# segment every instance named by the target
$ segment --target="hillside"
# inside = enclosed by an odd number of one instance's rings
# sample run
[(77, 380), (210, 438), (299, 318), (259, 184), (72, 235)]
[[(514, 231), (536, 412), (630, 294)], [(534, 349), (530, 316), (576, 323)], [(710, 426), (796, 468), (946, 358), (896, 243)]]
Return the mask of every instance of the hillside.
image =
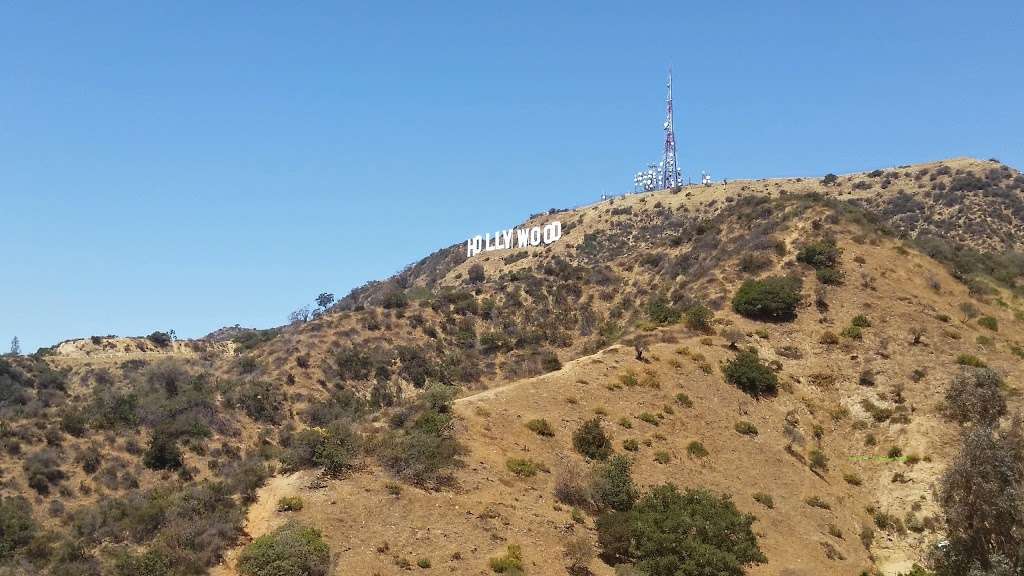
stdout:
[[(527, 574), (564, 574), (563, 544), (580, 537), (598, 548), (599, 503), (566, 504), (557, 487), (593, 465), (574, 449), (573, 434), (597, 415), (616, 453), (626, 455), (640, 492), (666, 482), (728, 495), (741, 513), (748, 513), (765, 561), (747, 566), (752, 575), (896, 573), (923, 561), (948, 530), (935, 489), (960, 448), (961, 425), (949, 417), (946, 390), (967, 364), (984, 364), (1000, 376), (1009, 414), (1019, 410), (1024, 338), (1024, 175), (994, 161), (956, 160), (840, 176), (742, 181), (623, 197), (570, 211), (537, 214), (527, 224), (561, 220), (564, 236), (549, 246), (466, 256), (463, 244), (441, 249), (392, 278), (359, 288), (314, 319), (267, 331), (225, 330), (207, 339), (159, 346), (144, 339), (94, 338), (67, 342), (34, 357), (5, 358), (0, 368), (0, 490), (7, 510), (30, 515), (24, 537), (0, 549), (0, 574), (238, 574), (245, 544), (294, 520), (320, 529), (336, 574), (492, 573), (487, 561), (519, 545)], [(800, 301), (792, 315), (739, 314), (733, 300), (750, 278), (796, 277)], [(728, 366), (749, 349), (776, 376), (776, 394), (749, 395), (723, 377)], [(279, 498), (298, 496), (302, 509), (279, 513)], [(586, 565), (594, 575), (616, 573), (596, 557)], [(549, 423), (542, 436), (526, 425), (537, 419)]]

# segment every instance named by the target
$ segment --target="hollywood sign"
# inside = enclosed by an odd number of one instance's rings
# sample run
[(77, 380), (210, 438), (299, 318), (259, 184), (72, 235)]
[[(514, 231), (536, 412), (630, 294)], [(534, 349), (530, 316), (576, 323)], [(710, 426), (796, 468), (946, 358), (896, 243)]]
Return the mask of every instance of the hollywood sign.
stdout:
[(477, 235), (467, 241), (467, 257), (471, 257), (481, 252), (518, 248), (551, 244), (562, 237), (562, 226), (558, 220), (541, 226), (535, 226), (528, 228), (520, 228), (497, 231), (493, 234)]

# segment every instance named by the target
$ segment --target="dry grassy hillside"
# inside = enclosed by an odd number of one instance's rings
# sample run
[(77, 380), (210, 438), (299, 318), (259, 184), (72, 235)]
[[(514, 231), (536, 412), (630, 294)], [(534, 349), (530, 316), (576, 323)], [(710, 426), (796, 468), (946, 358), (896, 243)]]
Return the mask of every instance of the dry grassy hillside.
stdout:
[[(488, 560), (519, 544), (527, 574), (565, 574), (563, 544), (574, 539), (596, 545), (599, 505), (568, 505), (555, 497), (556, 484), (592, 466), (573, 447), (573, 433), (597, 415), (616, 452), (627, 456), (640, 491), (667, 482), (729, 495), (737, 508), (756, 517), (751, 527), (767, 561), (749, 566), (750, 574), (851, 574), (906, 571), (945, 535), (945, 524), (933, 490), (959, 446), (959, 426), (943, 410), (945, 391), (964, 363), (983, 363), (1000, 374), (1011, 411), (1018, 409), (1024, 338), (1021, 243), (1024, 176), (997, 163), (964, 159), (836, 177), (748, 181), (630, 196), (571, 211), (536, 215), (529, 223), (561, 220), (565, 236), (551, 246), (481, 254), (467, 261), (463, 245), (441, 250), (390, 279), (361, 287), (314, 320), (267, 331), (227, 330), (207, 340), (155, 346), (143, 339), (96, 339), (68, 342), (34, 358), (8, 358), (0, 368), (0, 492), (5, 514), (27, 519), (0, 550), (0, 574), (237, 574), (246, 543), (293, 520), (321, 529), (336, 574), (491, 573)], [(799, 277), (796, 314), (773, 317), (737, 313), (733, 300), (749, 279)], [(755, 398), (726, 381), (722, 370), (750, 348), (778, 381), (778, 393)], [(280, 498), (298, 496), (301, 510), (278, 511)], [(552, 433), (539, 436), (525, 424), (542, 418)], [(597, 557), (587, 564), (595, 575), (614, 571)]]
[[(940, 524), (931, 494), (933, 486), (955, 448), (956, 430), (937, 413), (942, 389), (956, 370), (959, 354), (980, 354), (1012, 384), (1021, 381), (1021, 362), (1010, 348), (1024, 336), (1011, 311), (981, 304), (982, 311), (1000, 317), (1000, 331), (992, 344), (978, 345), (977, 340), (990, 334), (985, 328), (960, 321), (959, 302), (971, 300), (968, 291), (931, 259), (915, 253), (901, 253), (895, 241), (858, 245), (847, 239), (840, 242), (850, 263), (852, 281), (830, 293), (827, 313), (805, 306), (792, 324), (755, 323), (725, 310), (716, 316), (715, 328), (737, 327), (764, 358), (779, 362), (784, 385), (779, 398), (757, 401), (724, 382), (717, 367), (734, 353), (723, 338), (676, 327), (654, 330), (646, 361), (636, 361), (633, 347), (616, 345), (570, 362), (555, 372), (470, 395), (457, 401), (458, 437), (467, 444), (466, 467), (458, 471), (454, 488), (435, 492), (406, 487), (398, 494), (388, 492), (389, 475), (373, 465), (346, 478), (317, 484), (314, 470), (273, 479), (263, 491), (246, 527), (255, 537), (295, 516), (323, 528), (341, 567), (356, 573), (398, 573), (395, 560), (428, 557), (437, 570), (484, 575), (488, 558), (499, 555), (508, 543), (520, 543), (534, 573), (559, 573), (563, 542), (572, 534), (593, 534), (592, 518), (574, 523), (570, 509), (553, 498), (554, 477), (567, 460), (584, 460), (572, 450), (571, 433), (594, 413), (601, 414), (618, 450), (633, 457), (637, 481), (648, 486), (669, 480), (684, 486), (706, 486), (732, 495), (741, 509), (753, 513), (768, 563), (751, 570), (752, 574), (856, 574), (875, 565), (889, 572), (909, 569), (940, 536), (931, 526)], [(872, 321), (861, 340), (843, 338), (836, 346), (819, 343), (822, 332), (840, 331), (861, 313)], [(509, 458), (530, 458), (551, 470), (523, 480), (505, 467)], [(815, 446), (814, 429), (821, 426), (820, 449), (829, 457), (828, 471), (816, 476), (804, 459)], [(284, 495), (300, 495), (310, 506), (298, 513), (277, 513), (265, 508)], [(869, 507), (899, 518), (911, 530), (887, 532), (877, 529)], [(788, 416), (807, 440), (791, 454), (785, 450), (790, 441), (784, 429)], [(554, 428), (553, 438), (540, 437), (524, 426), (534, 418), (545, 418)], [(864, 407), (865, 400), (903, 415), (878, 422)], [(696, 439), (710, 452), (703, 459), (688, 455), (686, 446)], [(734, 430), (738, 421), (752, 422), (759, 433), (749, 437)], [(882, 460), (895, 445), (912, 463)], [(751, 499), (759, 491), (773, 496), (773, 510)], [(865, 527), (876, 531), (869, 549), (859, 539)], [(913, 345), (912, 326), (926, 329), (921, 343)], [(636, 451), (623, 451), (622, 442), (631, 438), (641, 443)], [(832, 510), (811, 507), (806, 500), (820, 497)], [(683, 408), (675, 397), (683, 391), (693, 403)], [(644, 413), (655, 414), (655, 424), (637, 418)], [(594, 573), (612, 573), (595, 560)], [(668, 453), (668, 463), (654, 461), (660, 452)], [(871, 385), (860, 384), (864, 373), (871, 373)], [(634, 373), (639, 384), (623, 384)], [(843, 478), (860, 478), (857, 486)]]

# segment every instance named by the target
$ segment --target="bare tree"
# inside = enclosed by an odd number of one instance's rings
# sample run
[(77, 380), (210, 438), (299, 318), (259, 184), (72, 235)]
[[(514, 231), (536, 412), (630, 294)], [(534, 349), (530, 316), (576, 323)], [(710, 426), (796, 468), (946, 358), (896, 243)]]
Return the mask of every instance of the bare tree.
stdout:
[(736, 349), (740, 343), (744, 342), (746, 338), (746, 334), (741, 330), (735, 327), (728, 327), (721, 331), (721, 336), (727, 341), (730, 348)]
[(910, 329), (910, 332), (913, 338), (912, 343), (914, 345), (919, 345), (923, 337), (926, 333), (926, 329), (922, 326), (915, 326)]
[[(980, 574), (1019, 574), (1024, 567), (1024, 549), (1020, 545), (1020, 535), (1024, 532), (1024, 432), (1019, 415), (1009, 428), (1001, 431), (995, 426), (975, 426), (963, 439), (960, 450), (940, 480), (937, 499), (945, 515), (949, 544), (941, 553), (937, 573), (941, 575)], [(998, 567), (1008, 568), (1004, 573)]]
[(311, 312), (309, 306), (302, 306), (294, 311), (289, 315), (288, 319), (290, 323), (303, 323), (309, 320)]
[(634, 348), (635, 354), (635, 359), (639, 361), (645, 361), (643, 355), (648, 347), (648, 343), (647, 339), (642, 336), (638, 336), (633, 339), (632, 344)]
[(983, 426), (994, 426), (1001, 416), (1007, 413), (1007, 404), (1001, 390), (1003, 383), (1002, 377), (992, 369), (964, 367), (953, 379), (945, 393), (945, 410), (950, 417), (961, 423), (973, 423)]
[(587, 566), (593, 559), (595, 554), (593, 546), (590, 541), (586, 536), (580, 536), (568, 540), (564, 545), (564, 552), (568, 565), (568, 569), (571, 574), (584, 574), (588, 573)]
[(960, 311), (964, 314), (964, 323), (976, 317), (981, 313), (977, 306), (970, 302), (962, 302), (959, 306)]

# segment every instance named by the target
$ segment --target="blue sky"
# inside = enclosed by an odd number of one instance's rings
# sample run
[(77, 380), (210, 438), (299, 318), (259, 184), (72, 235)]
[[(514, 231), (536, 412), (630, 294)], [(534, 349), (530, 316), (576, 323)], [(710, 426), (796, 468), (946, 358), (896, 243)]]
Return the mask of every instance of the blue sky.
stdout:
[(947, 2), (523, 2), (1, 2), (0, 21), (0, 239), (5, 247), (0, 284), (0, 349), (17, 334), (26, 352), (68, 338), (101, 334), (140, 335), (160, 328), (193, 338), (230, 323), (266, 327), (283, 323), (288, 312), (325, 290), (341, 294), (368, 280), (382, 278), (430, 252), (474, 234), (514, 225), (534, 211), (583, 203), (631, 187), (631, 174), (660, 154), (664, 75), (669, 64), (674, 68), (680, 165), (688, 176), (708, 169), (716, 179), (835, 173), (969, 155), (1024, 166), (1023, 8), (1021, 2)]

